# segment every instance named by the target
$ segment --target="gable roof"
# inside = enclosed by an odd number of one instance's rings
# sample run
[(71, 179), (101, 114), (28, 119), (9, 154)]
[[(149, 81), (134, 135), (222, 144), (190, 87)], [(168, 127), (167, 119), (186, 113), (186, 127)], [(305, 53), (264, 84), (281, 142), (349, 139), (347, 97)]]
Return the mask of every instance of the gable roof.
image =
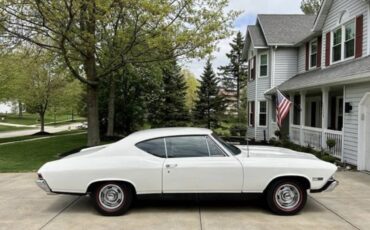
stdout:
[(267, 45), (271, 46), (276, 45), (289, 46), (293, 46), (311, 34), (311, 30), (315, 20), (316, 16), (314, 15), (292, 14), (261, 14), (257, 16), (257, 20), (261, 27), (264, 36), (266, 40)]
[(324, 0), (320, 8), (319, 13), (318, 13), (314, 23), (313, 29), (312, 29), (314, 32), (321, 31), (323, 27), (330, 10), (331, 6), (333, 2), (333, 0)]
[[(330, 85), (336, 85), (343, 84), (347, 82), (356, 83), (354, 82), (368, 81), (370, 76), (370, 56), (360, 59), (359, 60), (355, 59), (342, 63), (333, 65), (324, 69), (318, 69), (300, 74), (297, 75), (281, 84), (277, 88), (282, 91), (287, 91), (303, 89), (308, 88), (313, 88), (321, 86)], [(267, 94), (271, 94), (275, 92), (275, 89), (271, 89), (265, 93)]]
[(255, 25), (251, 25), (247, 27), (248, 33), (250, 36), (252, 44), (253, 42), (254, 47), (267, 47), (267, 44), (261, 30), (259, 26)]

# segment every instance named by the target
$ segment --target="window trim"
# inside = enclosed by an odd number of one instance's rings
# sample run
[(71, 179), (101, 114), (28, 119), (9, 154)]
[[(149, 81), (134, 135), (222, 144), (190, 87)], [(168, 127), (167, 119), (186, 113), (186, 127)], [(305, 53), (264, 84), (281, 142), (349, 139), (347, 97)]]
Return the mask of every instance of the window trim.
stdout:
[[(259, 64), (258, 62), (259, 70), (258, 68), (259, 73), (258, 71), (258, 76), (259, 78), (263, 78), (268, 77), (269, 73), (268, 75), (269, 70), (268, 65), (269, 65), (268, 54), (267, 52), (262, 52), (264, 53), (259, 54), (258, 58)], [(266, 75), (261, 75), (261, 69), (262, 65), (261, 63), (261, 59), (263, 55), (266, 55), (266, 64), (262, 66), (266, 66)]]
[[(318, 40), (317, 38), (314, 39), (309, 42), (309, 70), (314, 69), (316, 69), (318, 64), (318, 51), (319, 47)], [(312, 66), (311, 60), (312, 60), (311, 56), (313, 55), (316, 54), (316, 65), (314, 66)], [(315, 41), (316, 43), (316, 52), (314, 53), (312, 53), (312, 45)]]
[[(267, 128), (268, 120), (268, 102), (265, 100), (262, 100), (258, 101), (258, 127), (265, 128)], [(265, 102), (266, 106), (266, 112), (264, 113), (266, 117), (266, 125), (261, 125), (260, 123), (261, 107), (261, 102)]]
[[(330, 56), (330, 64), (335, 64), (340, 63), (345, 61), (350, 60), (355, 58), (356, 48), (356, 32), (357, 34), (356, 27), (356, 22), (355, 18), (351, 18), (351, 19), (345, 22), (337, 27), (331, 31), (331, 38), (330, 51), (331, 49)], [(346, 26), (347, 26), (353, 23), (354, 27), (354, 55), (346, 58), (345, 56), (346, 30)], [(334, 32), (335, 32), (340, 29), (341, 29), (341, 44), (340, 42), (341, 48), (341, 56), (340, 60), (336, 61), (333, 60), (334, 56), (334, 49), (333, 51), (334, 45)]]

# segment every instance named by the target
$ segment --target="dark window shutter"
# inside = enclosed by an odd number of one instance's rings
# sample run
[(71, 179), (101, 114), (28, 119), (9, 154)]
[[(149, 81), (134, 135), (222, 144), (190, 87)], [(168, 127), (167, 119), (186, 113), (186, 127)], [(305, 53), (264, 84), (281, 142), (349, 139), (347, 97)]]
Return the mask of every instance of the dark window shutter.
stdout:
[(331, 44), (331, 32), (328, 32), (326, 35), (326, 40), (325, 47), (326, 45), (325, 50), (326, 52), (325, 57), (326, 55), (325, 60), (325, 65), (328, 66), (330, 65), (330, 56), (331, 46), (330, 48)]
[(356, 17), (356, 34), (355, 45), (355, 58), (358, 58), (362, 56), (363, 44), (363, 15), (359, 15), (361, 16)]
[(250, 120), (251, 118), (251, 123), (254, 128), (255, 124), (255, 103), (253, 100), (251, 103), (251, 116)]
[(321, 67), (321, 63), (322, 49), (322, 36), (319, 36), (317, 40), (318, 41), (317, 43), (318, 47), (317, 54), (317, 67), (319, 68)]
[(249, 78), (248, 76), (250, 82), (252, 78), (251, 73), (251, 59), (249, 59), (248, 62), (248, 70)]
[(254, 56), (253, 63), (253, 67), (254, 65), (253, 70), (253, 80), (255, 80), (256, 76), (256, 56)]
[(306, 55), (305, 60), (305, 69), (306, 71), (309, 70), (309, 42), (308, 43), (307, 41), (305, 50), (306, 54), (305, 57)]

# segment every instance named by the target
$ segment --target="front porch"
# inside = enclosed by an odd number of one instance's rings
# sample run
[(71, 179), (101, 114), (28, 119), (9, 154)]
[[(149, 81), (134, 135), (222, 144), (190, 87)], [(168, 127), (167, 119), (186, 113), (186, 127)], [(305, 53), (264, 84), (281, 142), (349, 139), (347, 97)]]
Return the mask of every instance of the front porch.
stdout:
[[(289, 137), (292, 142), (304, 146), (309, 146), (319, 150), (324, 150), (339, 159), (343, 160), (343, 124), (344, 104), (344, 87), (338, 88), (324, 88), (316, 90), (293, 92), (289, 94), (293, 105), (291, 108), (289, 119)], [(334, 146), (328, 146), (328, 139)]]

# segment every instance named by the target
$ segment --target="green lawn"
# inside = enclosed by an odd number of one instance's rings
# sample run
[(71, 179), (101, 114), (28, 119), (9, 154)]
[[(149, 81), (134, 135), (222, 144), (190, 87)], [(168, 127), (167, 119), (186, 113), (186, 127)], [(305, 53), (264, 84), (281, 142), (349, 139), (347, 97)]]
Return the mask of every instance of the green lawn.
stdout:
[(10, 126), (0, 125), (0, 132), (7, 132), (11, 131), (24, 130), (29, 128), (26, 127), (16, 127)]
[(85, 146), (86, 142), (86, 133), (74, 135), (58, 136), (41, 140), (36, 140), (27, 142), (23, 142), (11, 144), (0, 146), (0, 172), (18, 172), (35, 171), (39, 168), (45, 163), (49, 161), (54, 160), (58, 158), (58, 154), (76, 149)]
[[(0, 122), (4, 122), (9, 123), (27, 125), (32, 125), (39, 124), (39, 118), (37, 114), (34, 114), (24, 113), (22, 117), (20, 117), (16, 114), (0, 114)], [(71, 115), (57, 115), (54, 120), (54, 115), (52, 114), (46, 114), (45, 117), (45, 123), (63, 122), (64, 121), (71, 120)], [(76, 120), (85, 120), (84, 118), (76, 116), (74, 116), (75, 121)]]

